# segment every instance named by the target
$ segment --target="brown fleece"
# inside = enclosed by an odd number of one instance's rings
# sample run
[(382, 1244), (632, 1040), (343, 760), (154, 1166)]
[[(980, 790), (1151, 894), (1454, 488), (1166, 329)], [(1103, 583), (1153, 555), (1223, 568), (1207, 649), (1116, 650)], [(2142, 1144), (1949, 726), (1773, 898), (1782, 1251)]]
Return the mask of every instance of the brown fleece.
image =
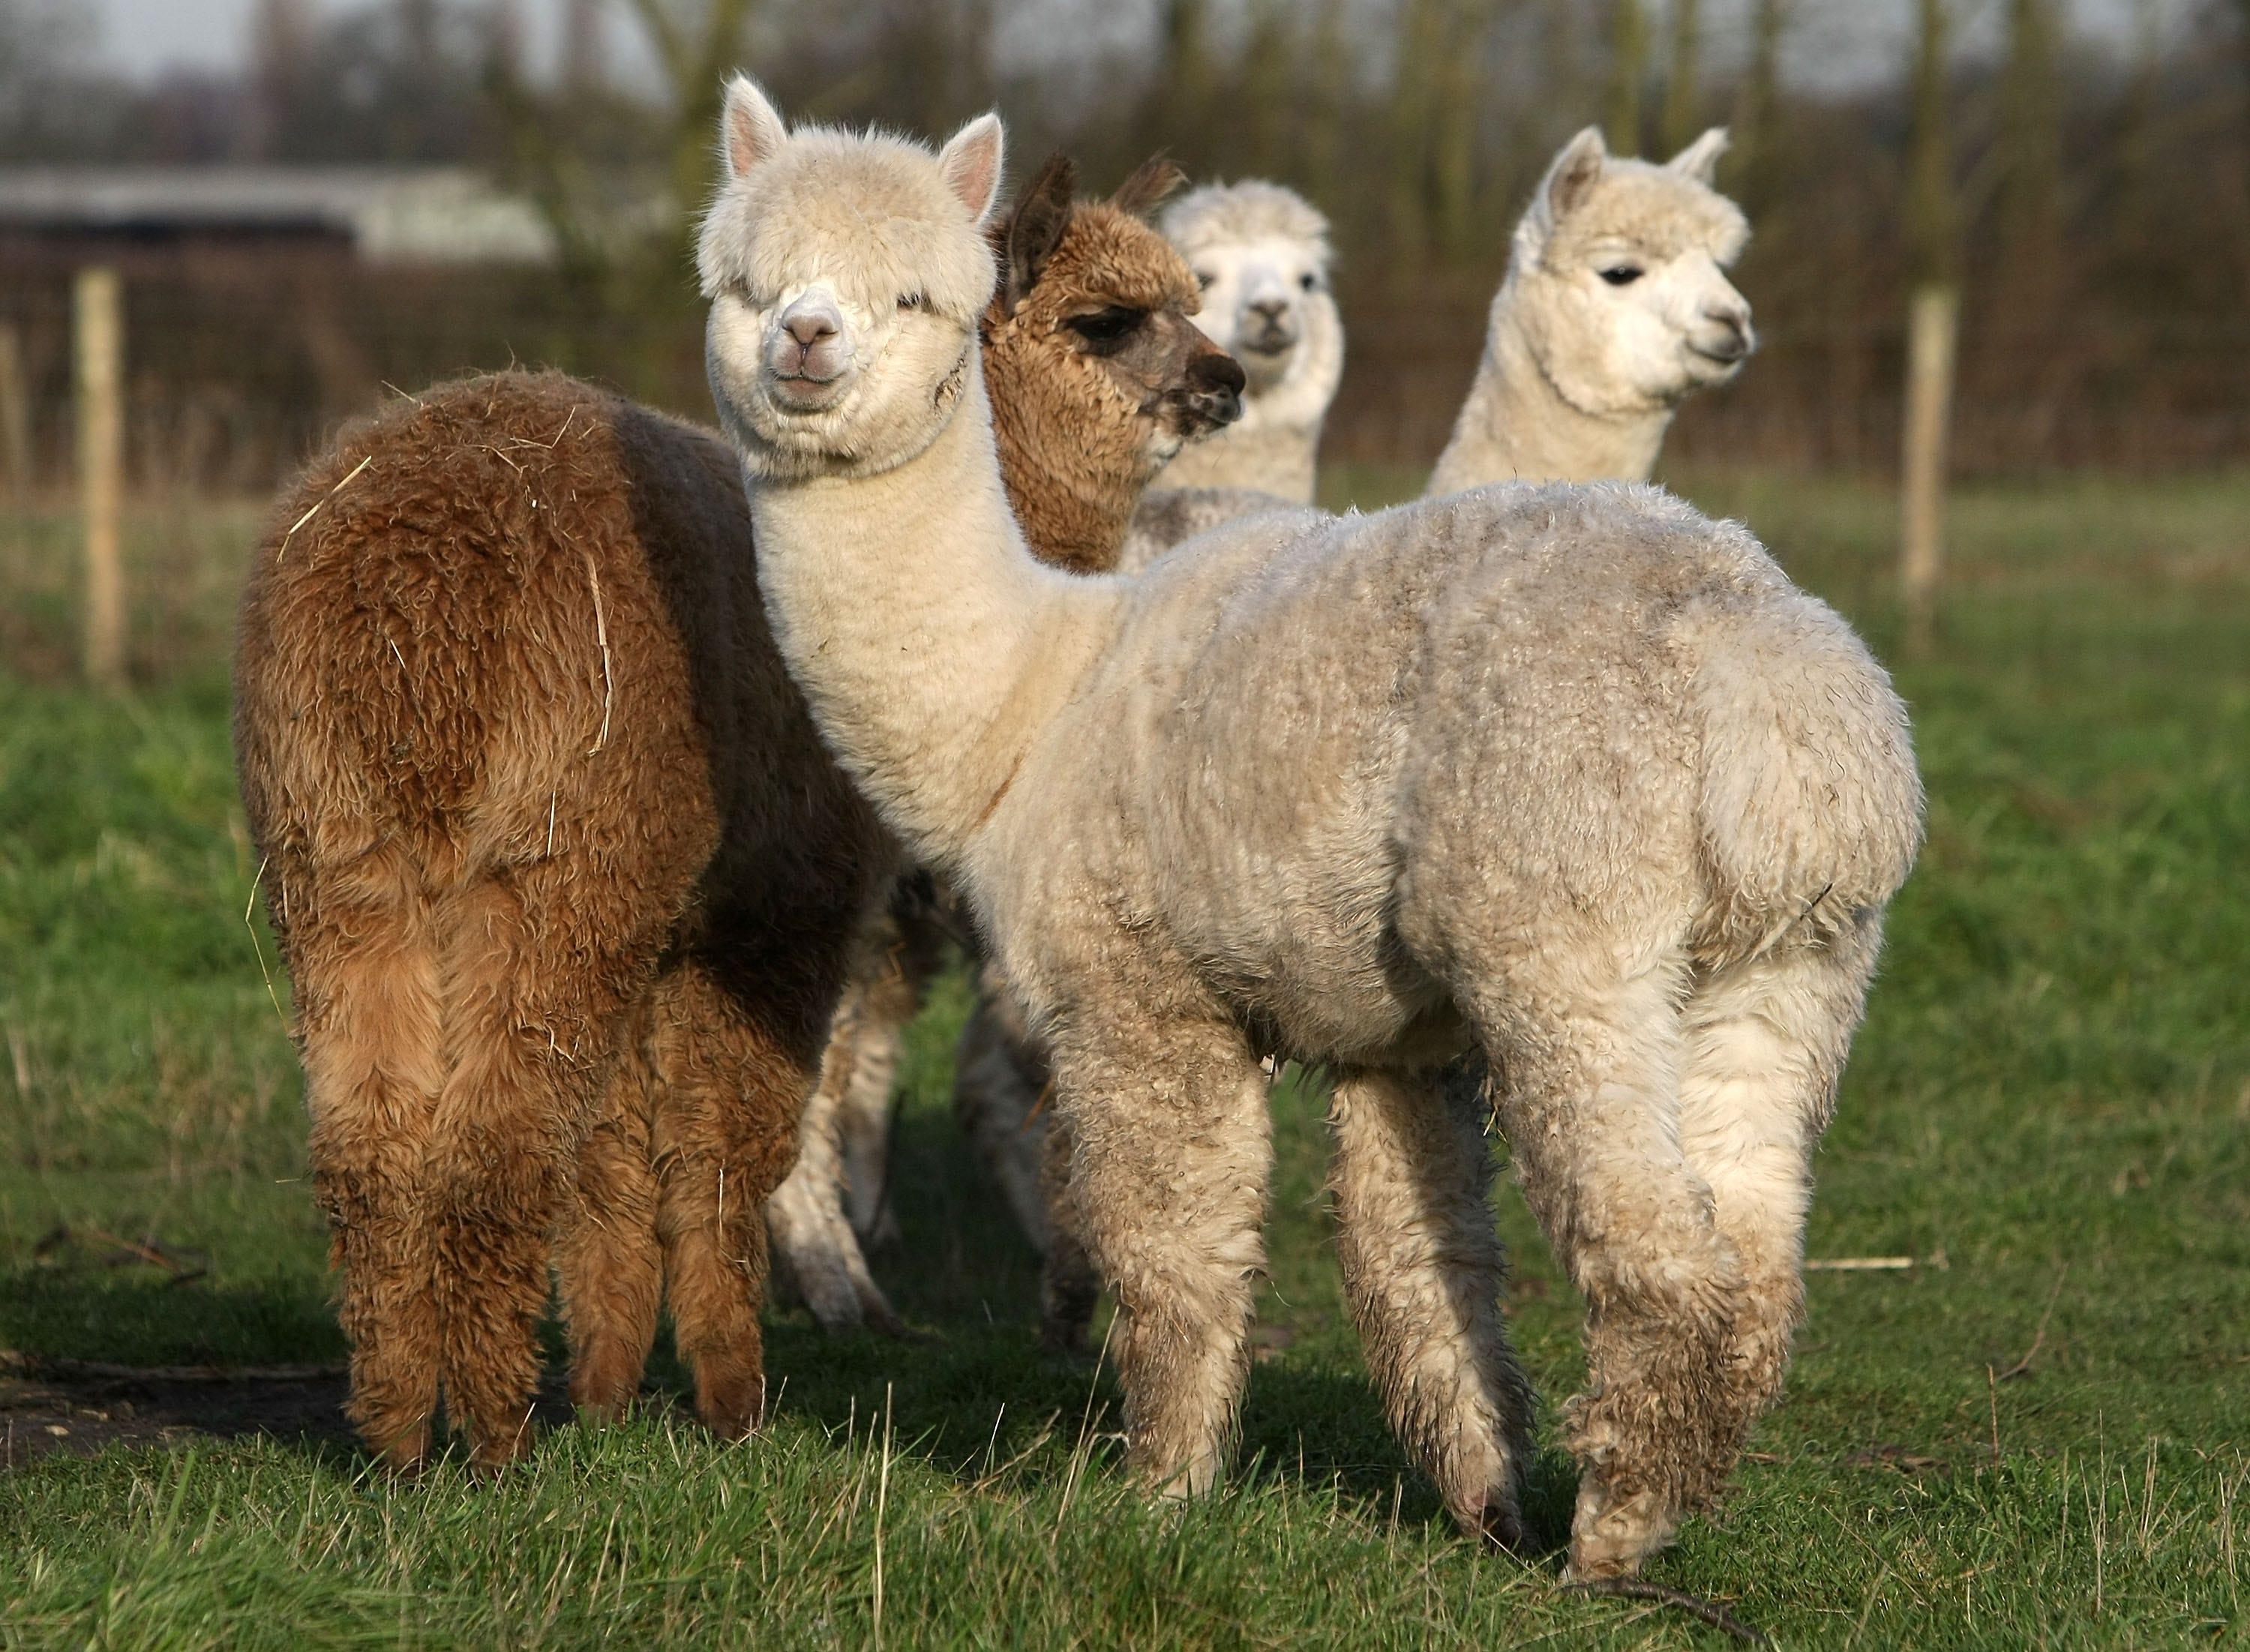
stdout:
[[(1081, 573), (1108, 572), (1116, 568), (1127, 527), (1144, 489), (1178, 441), (1209, 431), (1216, 422), (1197, 405), (1193, 389), (1221, 362), (1240, 389), (1239, 369), (1190, 320), (1200, 302), (1197, 284), (1180, 255), (1131, 209), (1145, 211), (1181, 180), (1176, 169), (1159, 161), (1141, 169), (1108, 202), (1070, 202), (1073, 175), (1059, 156), (1031, 184), (997, 238), (1012, 272), (1030, 268), (1036, 279), (1018, 299), (1006, 283), (984, 316), (982, 331), (1002, 468), (1028, 541), (1042, 559)], [(1115, 308), (1143, 313), (1147, 318), (1109, 350), (1095, 348), (1070, 327), (1072, 320)], [(1065, 210), (1044, 220), (1039, 208), (1059, 196)]]

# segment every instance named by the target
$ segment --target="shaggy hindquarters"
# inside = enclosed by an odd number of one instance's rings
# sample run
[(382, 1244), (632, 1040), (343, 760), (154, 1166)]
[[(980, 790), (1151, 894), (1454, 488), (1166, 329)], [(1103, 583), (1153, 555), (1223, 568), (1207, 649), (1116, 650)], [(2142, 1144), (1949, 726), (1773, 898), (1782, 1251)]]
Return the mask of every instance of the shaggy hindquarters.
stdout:
[(754, 1424), (762, 1407), (763, 1201), (785, 1171), (851, 932), (894, 855), (825, 754), (764, 630), (746, 510), (732, 458), (714, 439), (560, 377), (506, 375), (437, 389), (349, 435), (284, 504), (251, 576), (237, 661), (237, 758), (272, 919), (293, 977), (311, 1109), (314, 1176), (333, 1226), (354, 1361), (353, 1414), (370, 1446), (403, 1468), (424, 1457), (438, 1396), (487, 1470), (525, 1449), (551, 1249), (576, 1352), (573, 1395), (605, 1416), (630, 1403), (667, 1287), (705, 1420), (730, 1435)]

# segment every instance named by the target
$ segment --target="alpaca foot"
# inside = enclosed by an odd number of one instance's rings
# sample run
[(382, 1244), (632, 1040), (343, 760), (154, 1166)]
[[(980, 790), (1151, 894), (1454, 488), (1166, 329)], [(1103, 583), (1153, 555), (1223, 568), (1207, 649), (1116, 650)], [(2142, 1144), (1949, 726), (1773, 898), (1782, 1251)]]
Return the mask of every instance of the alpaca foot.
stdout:
[(479, 1438), (472, 1448), (468, 1467), (472, 1478), (483, 1483), (496, 1480), (505, 1470), (528, 1456), (533, 1441), (531, 1421), (528, 1412), (520, 1426), (500, 1436)]
[(387, 1440), (372, 1426), (362, 1429), (383, 1468), (394, 1477), (410, 1483), (419, 1478), (429, 1460), (431, 1430), (426, 1419), (392, 1432)]
[(1512, 1554), (1522, 1555), (1529, 1552), (1529, 1533), (1520, 1508), (1514, 1497), (1503, 1491), (1490, 1494), (1480, 1505), (1467, 1511), (1456, 1511), (1454, 1518), (1466, 1534), (1492, 1547)]
[(1087, 1319), (1072, 1315), (1043, 1314), (1039, 1336), (1039, 1345), (1043, 1353), (1060, 1356), (1080, 1364), (1091, 1364), (1095, 1357), (1090, 1344), (1090, 1329)]
[(590, 1346), (581, 1356), (572, 1373), (569, 1391), (570, 1401), (583, 1421), (595, 1427), (613, 1426), (624, 1421), (638, 1394), (645, 1359), (625, 1346)]
[(1678, 1526), (1676, 1518), (1665, 1508), (1657, 1491), (1644, 1490), (1619, 1498), (1591, 1476), (1582, 1485), (1575, 1512), (1566, 1580), (1579, 1582), (1632, 1576), (1644, 1561), (1670, 1542)]
[(698, 1366), (696, 1412), (702, 1424), (723, 1440), (740, 1440), (756, 1431), (763, 1421), (766, 1391), (763, 1373), (740, 1368), (714, 1369), (716, 1360)]

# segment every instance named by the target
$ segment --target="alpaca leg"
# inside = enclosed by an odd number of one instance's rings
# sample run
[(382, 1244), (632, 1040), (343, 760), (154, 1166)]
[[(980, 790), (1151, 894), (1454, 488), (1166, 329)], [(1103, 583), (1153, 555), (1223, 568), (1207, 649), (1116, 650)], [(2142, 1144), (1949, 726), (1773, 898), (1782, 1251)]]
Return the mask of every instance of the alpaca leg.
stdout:
[(941, 955), (942, 935), (925, 914), (894, 903), (891, 921), (882, 931), (888, 943), (862, 977), (864, 992), (853, 1032), (852, 1056), (837, 1114), (846, 1214), (863, 1244), (873, 1246), (896, 1241), (901, 1234), (889, 1194), (891, 1147), (896, 1122), (893, 1098), (906, 1043), (906, 1030), (921, 1009), (925, 988)]
[(1041, 1346), (1052, 1352), (1076, 1357), (1089, 1353), (1090, 1324), (1101, 1295), (1101, 1277), (1087, 1249), (1069, 1185), (1073, 1140), (1067, 1125), (1043, 1112), (1035, 1122), (1039, 1125), (1041, 1213), (1049, 1236), (1041, 1273)]
[(568, 1204), (556, 1249), (557, 1282), (573, 1352), (570, 1397), (580, 1409), (604, 1421), (620, 1421), (636, 1396), (655, 1335), (662, 1296), (662, 1260), (657, 1236), (658, 1183), (650, 1162), (651, 1076), (636, 1037), (628, 1041), (614, 1068), (602, 1117), (579, 1152), (575, 1196)]
[(339, 873), (291, 878), (293, 968), (311, 1119), (309, 1156), (317, 1199), (331, 1227), (333, 1262), (343, 1273), (340, 1318), (351, 1346), (350, 1415), (366, 1444), (393, 1468), (411, 1472), (427, 1456), (440, 1376), (438, 1328), (431, 1296), (431, 1261), (416, 1189), (443, 1076), (438, 957), (426, 905), (407, 867), (378, 854)]
[(1811, 1193), (1811, 1152), (1832, 1112), (1834, 1091), (1860, 1010), (1876, 948), (1873, 934), (1845, 936), (1837, 945), (1785, 948), (1699, 977), (1684, 1012), (1687, 1057), (1681, 1086), (1681, 1129), (1686, 1160), (1712, 1192), (1715, 1223), (1739, 1255), (1747, 1286), (1731, 1341), (1730, 1387), (1721, 1420), (1736, 1444), (1779, 1394), (1803, 1302), (1801, 1235)]
[(434, 1258), (433, 1295), (441, 1332), (441, 1365), (449, 1419), (469, 1435), (473, 1469), (492, 1473), (529, 1449), (531, 1401), (539, 1372), (534, 1326), (549, 1298), (550, 1244), (569, 1202), (579, 1154), (600, 1115), (627, 1001), (637, 995), (640, 967), (630, 954), (610, 952), (588, 960), (564, 949), (597, 924), (580, 867), (556, 860), (483, 878), (453, 898), (447, 917), (447, 1038), (457, 1057), (442, 1092), (421, 1178)]
[(903, 1329), (868, 1270), (859, 1238), (846, 1214), (846, 1182), (839, 1121), (860, 1049), (858, 1027), (866, 1001), (865, 982), (854, 981), (839, 1007), (824, 1057), (821, 1079), (807, 1101), (799, 1124), (800, 1149), (793, 1168), (766, 1204), (766, 1215), (776, 1284), (789, 1287), (804, 1301), (825, 1332), (841, 1332), (867, 1324), (893, 1335)]
[(1479, 1007), (1479, 1022), (1501, 1084), (1498, 1109), (1531, 1208), (1588, 1304), (1589, 1391), (1567, 1407), (1570, 1444), (1582, 1469), (1570, 1564), (1580, 1577), (1625, 1574), (1668, 1541), (1682, 1515), (1712, 1502), (1732, 1458), (1732, 1443), (1715, 1417), (1744, 1291), (1740, 1260), (1712, 1221), (1710, 1192), (1688, 1166), (1680, 1144), (1677, 1093), (1682, 1052), (1674, 990), (1677, 971), (1659, 968), (1602, 984), (1617, 948), (1589, 946), (1570, 960), (1545, 952), (1540, 979), (1517, 981)]
[(1045, 1145), (1052, 1119), (1049, 1064), (1008, 993), (1004, 974), (990, 964), (983, 972), (978, 999), (963, 1031), (957, 1050), (953, 1101), (956, 1117), (986, 1169), (1001, 1187), (1023, 1233), (1043, 1255), (1051, 1249), (1056, 1225), (1045, 1165), (1049, 1155)]
[(652, 1043), (659, 1080), (653, 1146), (661, 1187), (659, 1222), (677, 1345), (695, 1374), (698, 1415), (714, 1432), (732, 1439), (751, 1432), (763, 1419), (765, 1399), (760, 1314), (767, 1275), (765, 1203), (796, 1161), (800, 1113), (817, 1077), (789, 1040), (768, 1030), (702, 964), (690, 960), (673, 968), (659, 984)]
[(1057, 1109), (1075, 1139), (1071, 1185), (1083, 1233), (1101, 1273), (1116, 1289), (1119, 1315), (1113, 1341), (1125, 1394), (1129, 1463), (1142, 1481), (1164, 1495), (1204, 1494), (1217, 1483), (1246, 1373), (1253, 1278), (1264, 1265), (1260, 1230), (1272, 1155), (1264, 1076), (1236, 1026), (1220, 1021), (1155, 1018), (1090, 1036), (1080, 1031), (1057, 1050)]
[(1533, 1450), (1531, 1391), (1508, 1345), (1499, 1307), (1506, 1262), (1487, 1197), (1492, 1169), (1481, 1085), (1346, 1069), (1336, 1074), (1331, 1119), (1337, 1138), (1334, 1177), (1338, 1249), (1346, 1294), (1372, 1373), (1397, 1433), (1438, 1485), (1454, 1519), (1467, 1531), (1515, 1548), (1522, 1542), (1520, 1486)]

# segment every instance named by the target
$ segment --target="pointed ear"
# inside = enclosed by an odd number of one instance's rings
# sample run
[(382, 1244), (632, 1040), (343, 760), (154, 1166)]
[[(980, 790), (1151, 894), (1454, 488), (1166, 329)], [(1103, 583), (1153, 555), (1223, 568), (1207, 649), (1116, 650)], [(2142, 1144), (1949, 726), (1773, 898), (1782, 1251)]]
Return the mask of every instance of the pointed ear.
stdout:
[(1160, 153), (1142, 164), (1115, 192), (1109, 203), (1130, 216), (1146, 220), (1163, 202), (1187, 182), (1186, 174), (1166, 155)]
[(1575, 135), (1553, 161), (1538, 197), (1552, 222), (1561, 220), (1587, 199), (1599, 182), (1608, 158), (1608, 149), (1599, 127), (1590, 126)]
[(726, 176), (730, 182), (773, 159), (788, 140), (783, 120), (762, 89), (749, 76), (738, 74), (731, 78), (726, 86), (720, 148)]
[(1047, 263), (1066, 233), (1073, 212), (1076, 176), (1074, 163), (1063, 153), (1053, 154), (1020, 194), (1006, 222), (1004, 235), (996, 237), (1004, 267), (1001, 290), (1005, 312), (1011, 314), (1039, 279)]
[(1003, 162), (1004, 131), (997, 114), (988, 113), (966, 124), (944, 147), (938, 158), (941, 172), (949, 189), (968, 210), (974, 222), (984, 224), (997, 199)]
[(1715, 185), (1718, 162), (1731, 145), (1727, 127), (1709, 128), (1667, 163), (1667, 169), (1709, 187)]

